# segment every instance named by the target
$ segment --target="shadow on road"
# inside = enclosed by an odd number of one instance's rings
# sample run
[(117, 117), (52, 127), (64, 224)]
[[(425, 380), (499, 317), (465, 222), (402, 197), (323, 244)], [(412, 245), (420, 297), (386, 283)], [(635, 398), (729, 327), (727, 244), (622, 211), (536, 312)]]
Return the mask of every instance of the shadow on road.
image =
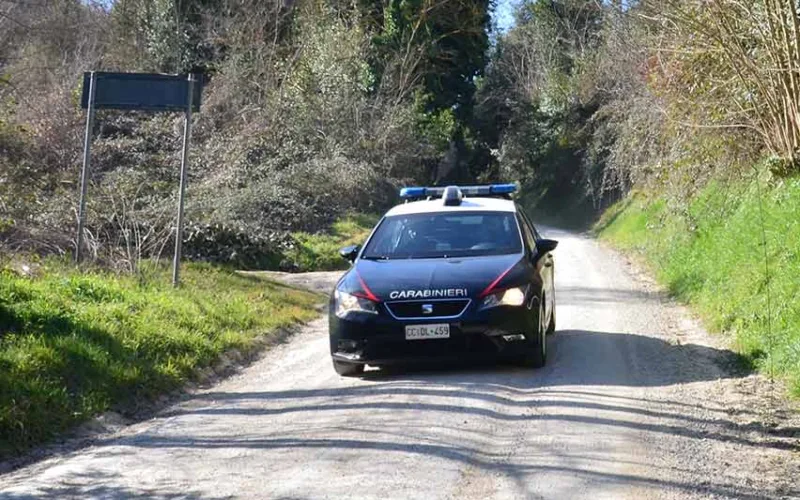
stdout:
[[(699, 479), (692, 470), (662, 473), (657, 464), (636, 464), (643, 473), (631, 474), (609, 471), (595, 453), (543, 444), (515, 452), (509, 460), (507, 451), (481, 445), (481, 440), (493, 441), (492, 430), (497, 428), (586, 429), (617, 436), (613, 429), (641, 434), (648, 443), (676, 436), (689, 442), (721, 442), (745, 449), (798, 450), (799, 428), (781, 429), (785, 435), (773, 435), (772, 430), (758, 423), (737, 424), (719, 407), (700, 412), (687, 410), (688, 403), (614, 394), (613, 387), (659, 387), (739, 376), (735, 353), (698, 345), (675, 345), (646, 335), (569, 330), (550, 337), (550, 363), (541, 371), (496, 364), (404, 367), (367, 373), (365, 383), (296, 390), (232, 392), (211, 391), (195, 395), (190, 401), (166, 414), (171, 430), (144, 433), (100, 443), (95, 458), (102, 460), (131, 455), (131, 449), (200, 450), (204, 457), (219, 449), (263, 450), (278, 460), (283, 454), (308, 449), (348, 452), (381, 452), (382, 461), (413, 454), (456, 462), (512, 479), (522, 493), (529, 490), (532, 478), (555, 473), (584, 481), (639, 486), (703, 496), (754, 499), (800, 495), (796, 487), (777, 495), (740, 484), (727, 475)], [(100, 479), (79, 490), (53, 489), (53, 496), (149, 497), (166, 498), (170, 496), (105, 487)], [(480, 439), (424, 439), (417, 424), (436, 422), (442, 436), (460, 435), (462, 421), (488, 419)], [(263, 417), (264, 428), (218, 433), (219, 426), (235, 425), (239, 417)], [(183, 417), (196, 424), (178, 424)]]
[(71, 477), (71, 484), (53, 484), (42, 486), (31, 491), (0, 491), (0, 499), (7, 500), (37, 500), (42, 498), (65, 499), (80, 499), (93, 498), (97, 499), (174, 500), (220, 500), (231, 497), (209, 496), (191, 491), (191, 489), (185, 488), (178, 491), (166, 491), (162, 488), (128, 487), (114, 484), (115, 480), (119, 480), (119, 475), (97, 470), (89, 470)]
[[(402, 404), (389, 401), (360, 403), (354, 399), (376, 396), (406, 395), (471, 399), (517, 407), (579, 407), (596, 410), (621, 411), (650, 416), (692, 421), (699, 420), (681, 413), (680, 407), (720, 410), (676, 401), (657, 400), (661, 404), (677, 407), (672, 411), (655, 411), (631, 405), (655, 402), (651, 400), (613, 395), (604, 390), (610, 386), (655, 387), (741, 377), (748, 374), (736, 353), (696, 344), (675, 345), (650, 336), (577, 330), (560, 331), (549, 339), (550, 358), (545, 369), (535, 370), (496, 362), (399, 365), (366, 372), (363, 377), (375, 384), (321, 389), (234, 393), (212, 391), (196, 395), (194, 400), (208, 400), (224, 403), (222, 407), (192, 410), (191, 413), (253, 413), (264, 414), (306, 411), (344, 410), (350, 408), (402, 408)], [(240, 408), (226, 403), (234, 400), (301, 400), (319, 397), (325, 401), (312, 407)], [(481, 408), (466, 408), (456, 401), (451, 405), (431, 405), (430, 409), (448, 412), (474, 412), (502, 420), (510, 420), (535, 417), (511, 416)], [(550, 400), (547, 396), (582, 396), (580, 401)], [(562, 386), (580, 386), (582, 390), (554, 390)], [(800, 429), (783, 429), (782, 433), (800, 432)], [(724, 422), (702, 419), (700, 423), (720, 423)], [(680, 429), (665, 429), (669, 432), (680, 432)], [(177, 410), (169, 415), (179, 414), (184, 410)]]
[[(446, 444), (408, 443), (387, 440), (349, 439), (287, 438), (248, 437), (244, 439), (206, 438), (164, 436), (140, 442), (136, 445), (146, 448), (218, 449), (232, 448), (287, 451), (301, 449), (316, 449), (354, 451), (375, 451), (408, 455), (420, 455), (454, 461), (483, 470), (507, 476), (513, 479), (524, 491), (527, 487), (528, 478), (547, 473), (555, 473), (587, 481), (611, 482), (630, 486), (647, 486), (659, 489), (697, 493), (725, 498), (758, 499), (771, 498), (766, 492), (731, 485), (710, 483), (702, 484), (665, 479), (659, 477), (605, 472), (587, 467), (558, 466), (542, 464), (529, 464), (505, 461), (499, 456), (487, 454), (476, 448)], [(571, 461), (592, 460), (590, 456), (570, 455)], [(800, 494), (800, 490), (785, 491), (790, 497)]]
[[(400, 411), (412, 409), (402, 396), (415, 397), (414, 411), (438, 412), (447, 421), (463, 416), (487, 418), (501, 422), (548, 421), (604, 426), (620, 426), (655, 435), (683, 436), (691, 439), (723, 441), (747, 446), (798, 450), (797, 440), (787, 439), (800, 434), (800, 428), (783, 428), (778, 431), (758, 423), (736, 424), (719, 408), (707, 408), (711, 417), (701, 418), (683, 410), (687, 403), (616, 396), (606, 388), (616, 386), (663, 386), (740, 376), (736, 354), (700, 345), (674, 345), (649, 336), (572, 330), (560, 332), (551, 339), (551, 364), (539, 371), (499, 364), (428, 366), (410, 366), (370, 372), (364, 376), (374, 384), (320, 389), (232, 393), (210, 392), (198, 395), (196, 399), (214, 401), (212, 406), (185, 410), (179, 409), (169, 415), (281, 415), (294, 413)], [(157, 441), (140, 443), (144, 446), (174, 445)], [(536, 408), (535, 414), (520, 411), (527, 408)], [(757, 433), (759, 438), (750, 437), (748, 433)], [(647, 403), (658, 403), (658, 410)], [(494, 403), (493, 408), (479, 403)]]
[(366, 372), (364, 377), (373, 380), (390, 380), (400, 378), (404, 380), (437, 381), (462, 378), (469, 380), (489, 379), (502, 381), (505, 388), (525, 390), (538, 387), (549, 387), (561, 385), (655, 387), (741, 377), (748, 374), (745, 360), (735, 352), (696, 344), (673, 344), (652, 336), (623, 333), (614, 333), (580, 330), (565, 330), (548, 339), (548, 364), (543, 370), (531, 370), (506, 364), (487, 363), (471, 364), (462, 362), (392, 366)]

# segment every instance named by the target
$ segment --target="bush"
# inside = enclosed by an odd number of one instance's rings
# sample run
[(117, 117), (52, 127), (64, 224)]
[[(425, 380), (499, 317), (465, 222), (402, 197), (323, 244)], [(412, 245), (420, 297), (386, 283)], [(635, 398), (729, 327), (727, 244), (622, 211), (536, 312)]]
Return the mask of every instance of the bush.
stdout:
[(218, 224), (198, 224), (194, 223), (186, 227), (183, 249), (187, 259), (211, 262), (230, 265), (240, 269), (277, 269), (281, 266), (282, 256), (292, 245), (292, 241), (287, 233), (279, 232), (257, 233), (241, 228), (233, 228)]
[(312, 234), (303, 232), (293, 233), (294, 245), (286, 252), (284, 266), (294, 271), (325, 271), (346, 269), (351, 265), (339, 255), (339, 251), (342, 247), (350, 245), (363, 245), (377, 221), (378, 217), (359, 214), (357, 215), (350, 215), (334, 223), (330, 232)]
[[(348, 212), (380, 212), (395, 200), (396, 186), (427, 176), (427, 165), (442, 155), (440, 141), (433, 145), (416, 129), (418, 115), (411, 91), (392, 82), (394, 73), (376, 74), (373, 34), (359, 20), (358, 8), (309, 2), (283, 7), (273, 3), (240, 0), (222, 7), (188, 2), (171, 15), (181, 16), (182, 33), (176, 32), (163, 4), (155, 7), (139, 2), (117, 2), (109, 11), (73, 1), (64, 3), (64, 10), (48, 5), (12, 8), (14, 17), (33, 29), (16, 32), (13, 47), (0, 50), (7, 61), (0, 76), (0, 206), (5, 247), (63, 254), (74, 248), (84, 114), (78, 106), (82, 73), (85, 69), (163, 71), (207, 70), (202, 113), (195, 114), (187, 191), (187, 256), (248, 267), (277, 267), (291, 232), (319, 233)], [(141, 260), (159, 256), (174, 240), (174, 211), (180, 161), (182, 121), (180, 115), (103, 111), (97, 112), (90, 177), (86, 241), (90, 257), (118, 269), (136, 270)], [(60, 27), (59, 16), (68, 13), (72, 23)], [(50, 233), (59, 236), (43, 242), (39, 235)]]

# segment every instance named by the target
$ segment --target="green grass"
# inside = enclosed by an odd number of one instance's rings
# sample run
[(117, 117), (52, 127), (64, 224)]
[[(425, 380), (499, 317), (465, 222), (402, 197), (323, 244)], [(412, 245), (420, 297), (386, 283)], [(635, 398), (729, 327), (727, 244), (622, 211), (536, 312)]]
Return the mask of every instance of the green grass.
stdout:
[[(733, 346), (763, 372), (786, 378), (793, 394), (800, 397), (800, 178), (765, 181), (762, 176), (760, 191), (756, 182), (733, 184), (711, 184), (701, 191), (679, 214), (672, 210), (664, 197), (636, 193), (608, 210), (595, 228), (601, 237), (620, 248), (640, 254), (674, 296), (692, 305), (711, 329), (731, 336)], [(770, 277), (767, 281), (762, 240), (762, 213), (766, 238)], [(768, 323), (768, 309), (772, 319)]]
[(46, 262), (40, 277), (26, 278), (0, 266), (0, 456), (6, 457), (46, 441), (94, 415), (112, 409), (125, 413), (195, 378), (200, 368), (211, 366), (225, 352), (234, 349), (247, 352), (256, 348), (256, 339), (281, 327), (313, 318), (319, 296), (254, 277), (245, 277), (207, 265), (190, 264), (184, 268), (182, 288), (173, 290), (165, 270), (146, 283), (133, 276), (120, 276), (98, 270), (80, 273), (62, 262)]
[(299, 271), (327, 271), (347, 269), (350, 264), (339, 255), (340, 248), (350, 245), (364, 243), (379, 217), (354, 213), (334, 223), (330, 232), (313, 234), (301, 232), (292, 234), (296, 243), (295, 247), (286, 253), (285, 258), (294, 264), (295, 268)]

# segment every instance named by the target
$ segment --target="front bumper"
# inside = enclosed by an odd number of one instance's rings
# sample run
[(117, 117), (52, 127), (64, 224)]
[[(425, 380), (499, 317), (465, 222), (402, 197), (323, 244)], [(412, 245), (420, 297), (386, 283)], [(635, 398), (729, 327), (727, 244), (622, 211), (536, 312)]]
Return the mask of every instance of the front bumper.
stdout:
[[(520, 354), (531, 348), (535, 339), (530, 337), (536, 332), (536, 309), (532, 310), (525, 307), (503, 306), (483, 311), (468, 311), (456, 319), (442, 319), (432, 318), (408, 320), (396, 319), (389, 314), (383, 306), (378, 314), (355, 314), (343, 319), (335, 316), (332, 306), (329, 316), (331, 356), (336, 360), (360, 364), (381, 365), (451, 359), (480, 358), (493, 358)], [(446, 323), (450, 325), (450, 338), (443, 339), (405, 340), (405, 326), (416, 324), (437, 324)]]

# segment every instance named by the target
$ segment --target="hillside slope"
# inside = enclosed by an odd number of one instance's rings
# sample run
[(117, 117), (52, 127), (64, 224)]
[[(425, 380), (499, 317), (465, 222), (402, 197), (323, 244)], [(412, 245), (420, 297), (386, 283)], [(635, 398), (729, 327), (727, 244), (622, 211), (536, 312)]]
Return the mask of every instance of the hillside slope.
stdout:
[(734, 346), (764, 373), (788, 378), (792, 393), (800, 397), (800, 254), (800, 177), (765, 181), (766, 174), (758, 182), (712, 183), (698, 193), (682, 210), (670, 205), (667, 194), (635, 193), (608, 210), (596, 228), (602, 238), (620, 248), (640, 255), (675, 296), (693, 306), (711, 329), (730, 335)]
[(315, 305), (321, 301), (320, 296), (252, 276), (242, 276), (210, 266), (194, 264), (185, 268), (182, 288), (176, 290), (169, 286), (166, 271), (147, 279), (97, 270), (84, 273), (54, 260), (29, 275), (14, 273), (10, 267), (0, 267), (0, 459), (51, 439), (105, 410), (131, 413), (197, 377), (200, 370), (211, 366), (224, 354), (235, 350), (245, 355), (254, 350), (264, 335), (316, 315)]

